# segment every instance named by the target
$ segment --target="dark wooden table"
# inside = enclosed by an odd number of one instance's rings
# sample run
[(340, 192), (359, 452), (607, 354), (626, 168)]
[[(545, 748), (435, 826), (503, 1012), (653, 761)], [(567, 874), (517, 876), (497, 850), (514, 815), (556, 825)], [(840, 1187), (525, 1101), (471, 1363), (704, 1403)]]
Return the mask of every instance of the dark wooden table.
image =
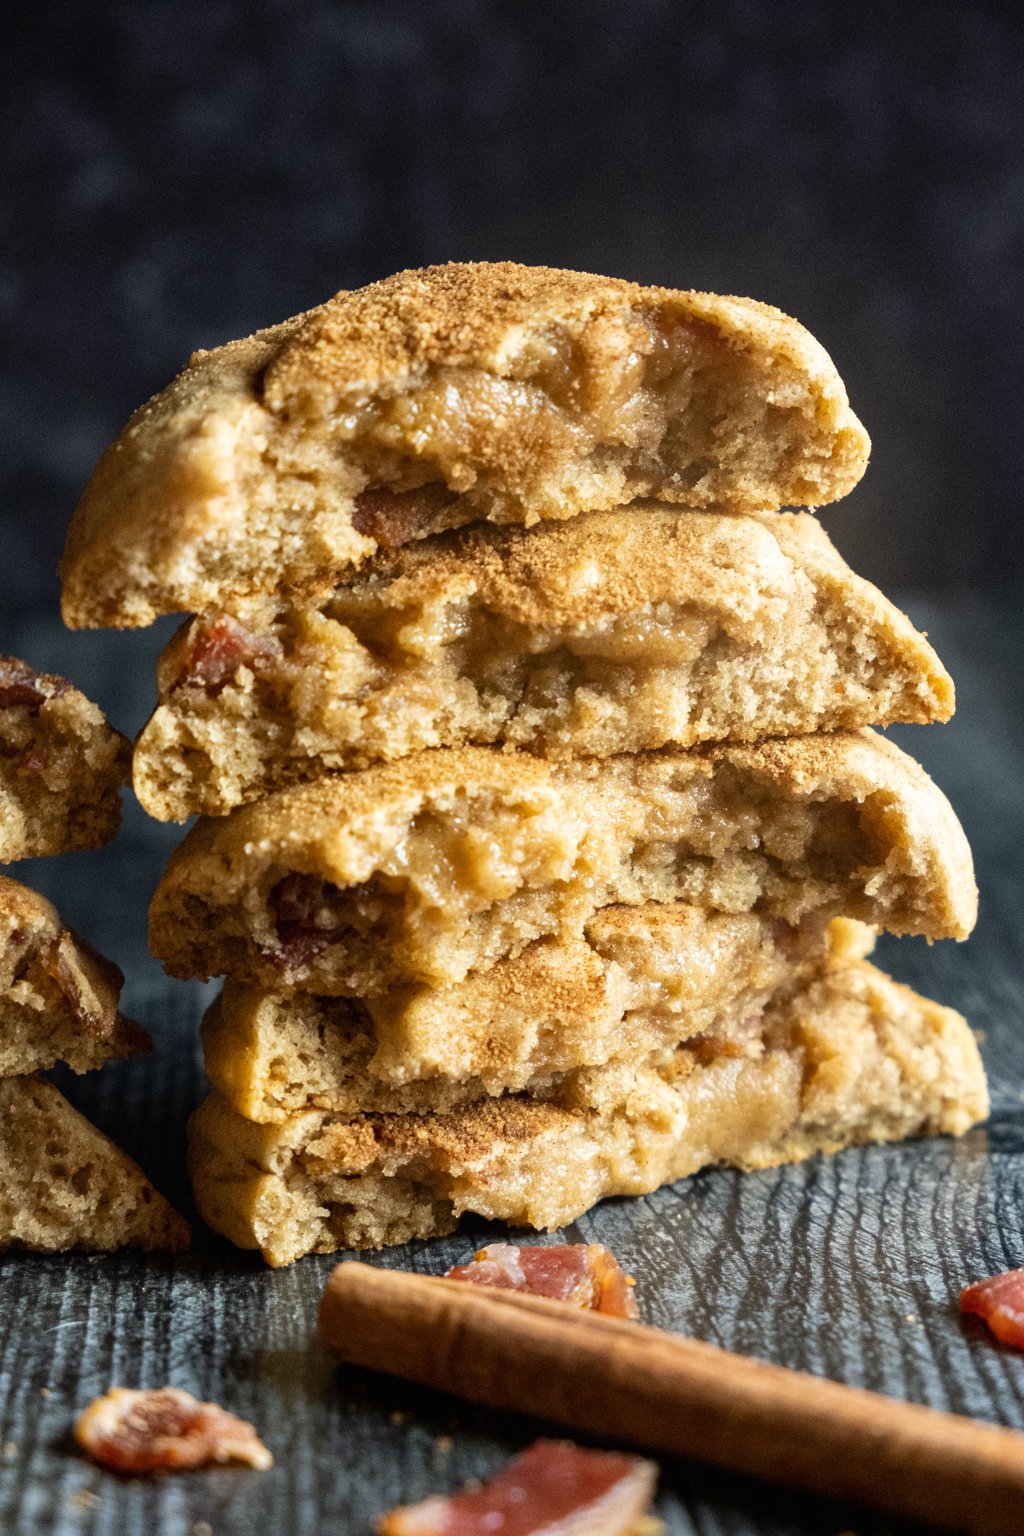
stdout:
[[(993, 1118), (963, 1139), (851, 1151), (803, 1166), (752, 1175), (711, 1171), (642, 1200), (607, 1202), (568, 1231), (539, 1241), (606, 1241), (636, 1276), (643, 1315), (651, 1322), (753, 1355), (938, 1407), (1024, 1428), (1024, 1357), (992, 1345), (979, 1324), (960, 1322), (954, 1299), (965, 1280), (1024, 1262), (1024, 928), (1024, 763), (1022, 598), (908, 604), (957, 677), (961, 708), (951, 726), (895, 732), (949, 792), (974, 845), (983, 900), (978, 930), (966, 946), (884, 941), (880, 958), (896, 975), (964, 1011), (981, 1033), (993, 1091)], [(0, 1528), (5, 1533), (174, 1536), (327, 1536), (368, 1532), (378, 1511), (491, 1471), (539, 1431), (535, 1422), (494, 1415), (381, 1378), (333, 1368), (312, 1337), (318, 1298), (332, 1258), (309, 1258), (277, 1273), (198, 1229), (193, 1251), (183, 1258), (6, 1256), (0, 1262)], [(189, 1209), (182, 1164), (184, 1120), (202, 1092), (196, 1036), (204, 989), (166, 981), (144, 949), (145, 902), (178, 831), (149, 824), (136, 810), (115, 847), (15, 870), (55, 898), (66, 916), (118, 959), (130, 977), (125, 1003), (158, 1039), (158, 1056), (69, 1083), (73, 1099), (133, 1152), (170, 1196)], [(228, 1406), (256, 1423), (276, 1456), (274, 1471), (215, 1470), (156, 1482), (119, 1482), (77, 1457), (68, 1434), (76, 1411), (111, 1385), (151, 1386), (170, 1382)], [(670, 1532), (697, 1536), (878, 1536), (910, 1527), (681, 1461), (664, 1463), (658, 1509)], [(71, 674), (129, 731), (145, 717), (156, 651), (168, 633), (66, 636), (55, 623), (7, 621), (0, 647)], [(439, 1271), (493, 1233), (479, 1222), (449, 1239), (384, 1253), (375, 1262)]]

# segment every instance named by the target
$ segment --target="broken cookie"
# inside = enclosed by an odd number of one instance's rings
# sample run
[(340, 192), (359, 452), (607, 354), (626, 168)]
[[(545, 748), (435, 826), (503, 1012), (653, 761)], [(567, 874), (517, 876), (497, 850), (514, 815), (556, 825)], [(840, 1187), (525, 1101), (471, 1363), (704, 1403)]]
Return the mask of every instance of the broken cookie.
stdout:
[(553, 1229), (567, 1224), (605, 1196), (646, 1193), (713, 1163), (759, 1169), (860, 1143), (889, 1141), (924, 1133), (961, 1134), (987, 1114), (986, 1081), (974, 1037), (962, 1017), (899, 986), (862, 959), (828, 969), (766, 1010), (756, 1050), (740, 1056), (682, 1046), (666, 1060), (622, 1063), (578, 1074), (547, 1097), (520, 1094), (491, 1099), (446, 1114), (402, 1115), (300, 1113), (273, 1125), (255, 1126), (214, 1094), (195, 1113), (190, 1130), (190, 1163), (194, 1190), (204, 1219), (241, 1247), (258, 1248), (272, 1265), (288, 1264), (305, 1253), (390, 1245), (449, 1232), (467, 1211), (520, 1226)]
[(404, 983), (452, 984), (547, 935), (575, 936), (601, 906), (683, 901), (723, 912), (757, 911), (795, 924), (812, 915), (852, 917), (891, 932), (965, 938), (974, 924), (977, 900), (969, 849), (950, 805), (921, 768), (882, 736), (868, 731), (559, 763), (482, 748), (427, 751), (392, 764), (280, 791), (221, 820), (199, 822), (172, 858), (154, 896), (150, 916), (150, 945), (171, 974), (186, 978), (225, 974), (270, 989), (369, 998)]
[(529, 524), (652, 497), (677, 505), (742, 511), (828, 503), (848, 493), (865, 469), (869, 442), (827, 353), (796, 321), (757, 301), (650, 287), (598, 276), (504, 263), (453, 263), (397, 274), (239, 342), (198, 354), (167, 389), (140, 409), (99, 463), (70, 527), (62, 568), (64, 617), (69, 626), (139, 626), (163, 613), (226, 608), (262, 592), (296, 597), (327, 589), (375, 553), (448, 528), (484, 520)]
[(120, 789), (128, 779), (130, 744), (107, 723), (99, 709), (63, 677), (40, 673), (18, 659), (0, 656), (0, 863), (100, 846), (115, 837), (120, 821)]
[(135, 1163), (71, 1106), (53, 1084), (39, 1077), (21, 1076), (0, 1080), (0, 1247), (22, 1247), (44, 1253), (78, 1248), (100, 1252), (126, 1247), (179, 1250), (189, 1245), (189, 1226), (157, 1191)]
[(404, 756), (427, 747), (494, 743), (557, 758), (594, 756), (723, 740), (736, 741), (893, 722), (947, 719), (953, 708), (953, 686), (933, 650), (902, 613), (845, 565), (814, 518), (788, 515), (728, 516), (645, 504), (525, 529), (481, 526), (414, 543), (376, 560), (317, 604), (253, 603), (234, 614), (210, 612), (185, 625), (168, 647), (157, 669), (161, 703), (135, 745), (134, 788), (145, 809), (158, 819), (183, 821), (194, 814), (219, 815), (286, 784)]
[(0, 1078), (51, 1068), (59, 1060), (80, 1074), (98, 1067), (108, 1060), (148, 1051), (152, 1046), (146, 1033), (118, 1012), (118, 1002), (124, 979), (119, 969), (63, 925), (52, 903), (25, 886), (0, 875)]

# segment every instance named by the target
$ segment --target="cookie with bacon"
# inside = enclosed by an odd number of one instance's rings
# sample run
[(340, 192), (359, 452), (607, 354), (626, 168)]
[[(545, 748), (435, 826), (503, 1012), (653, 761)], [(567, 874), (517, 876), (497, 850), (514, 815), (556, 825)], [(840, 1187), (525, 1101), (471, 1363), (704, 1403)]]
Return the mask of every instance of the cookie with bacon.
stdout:
[(866, 1142), (886, 1142), (921, 1134), (961, 1134), (987, 1115), (987, 1089), (976, 1041), (961, 1016), (898, 985), (861, 959), (828, 969), (766, 1010), (757, 1047), (741, 1055), (682, 1045), (665, 1060), (618, 1063), (575, 1074), (547, 1096), (519, 1094), (481, 1101), (445, 1114), (333, 1114), (312, 1110), (266, 1126), (246, 1121), (215, 1093), (195, 1112), (190, 1129), (190, 1166), (197, 1202), (205, 1221), (243, 1248), (258, 1248), (271, 1265), (288, 1264), (303, 1254), (355, 1247), (376, 1248), (451, 1231), (465, 1212), (532, 1228), (563, 1227), (607, 1195), (641, 1195), (712, 1164), (755, 1170)]
[(163, 613), (227, 607), (261, 592), (292, 596), (324, 591), (375, 553), (451, 527), (484, 520), (528, 524), (651, 497), (682, 506), (743, 510), (824, 504), (845, 495), (864, 472), (869, 444), (834, 366), (822, 347), (796, 321), (757, 301), (638, 285), (606, 277), (506, 263), (450, 264), (393, 275), (239, 342), (197, 354), (169, 387), (140, 409), (101, 460), (73, 519), (62, 564), (64, 617), (69, 626), (139, 626)]
[(0, 657), (0, 863), (100, 846), (115, 837), (120, 821), (120, 791), (129, 776), (130, 744), (107, 723), (100, 710), (64, 677), (39, 672), (17, 658)]
[(98, 954), (87, 942), (64, 926), (53, 905), (35, 892), (6, 877), (0, 875), (0, 1078), (48, 1069), (60, 1060), (78, 1074), (98, 1067), (108, 1060), (148, 1051), (152, 1045), (144, 1031), (119, 1013), (118, 1003), (124, 979), (118, 967)]
[(207, 1077), (235, 1111), (254, 1122), (279, 1122), (302, 1110), (409, 1112), (447, 1111), (489, 1096), (522, 1091), (543, 1093), (575, 1070), (669, 1053), (684, 1040), (742, 1056), (759, 1039), (763, 1014), (773, 997), (826, 967), (868, 953), (874, 942), (872, 930), (839, 918), (827, 926), (813, 918), (798, 927), (755, 913), (723, 914), (679, 904), (607, 907), (592, 916), (579, 937), (535, 940), (519, 954), (449, 986), (403, 988), (366, 1001), (274, 992), (229, 981), (204, 1018), (202, 1034)]
[(273, 990), (368, 998), (405, 984), (449, 985), (549, 935), (575, 936), (604, 905), (686, 901), (710, 911), (762, 913), (795, 924), (812, 915), (851, 917), (897, 933), (964, 938), (974, 925), (976, 901), (970, 850), (950, 805), (922, 769), (884, 737), (868, 731), (551, 764), (526, 754), (479, 748), (426, 751), (389, 765), (313, 781), (194, 828), (173, 856), (150, 905), (150, 945), (171, 974), (185, 978), (223, 974)]
[(641, 504), (528, 529), (480, 526), (416, 542), (375, 560), (317, 604), (253, 603), (235, 615), (212, 611), (182, 627), (158, 666), (160, 704), (134, 748), (133, 784), (146, 811), (164, 821), (219, 814), (290, 783), (397, 758), (427, 747), (493, 743), (556, 758), (591, 756), (909, 721), (947, 720), (953, 709), (953, 685), (933, 650), (902, 613), (845, 565), (815, 518), (779, 514), (729, 515)]

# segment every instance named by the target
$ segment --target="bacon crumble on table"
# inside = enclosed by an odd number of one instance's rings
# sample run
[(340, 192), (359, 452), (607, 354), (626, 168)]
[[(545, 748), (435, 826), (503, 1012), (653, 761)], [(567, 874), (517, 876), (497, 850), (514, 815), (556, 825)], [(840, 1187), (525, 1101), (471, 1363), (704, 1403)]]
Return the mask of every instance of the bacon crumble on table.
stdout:
[(631, 1455), (584, 1449), (570, 1442), (538, 1440), (487, 1483), (469, 1486), (451, 1497), (434, 1496), (418, 1504), (390, 1510), (377, 1521), (378, 1536), (495, 1536), (599, 1536), (622, 1536), (633, 1530), (646, 1512), (654, 1491), (658, 1468), (648, 1460)]
[(1024, 1269), (1015, 1269), (976, 1282), (961, 1291), (959, 1301), (961, 1311), (981, 1317), (995, 1337), (1004, 1343), (1024, 1349)]
[(200, 1402), (188, 1393), (171, 1387), (145, 1391), (117, 1388), (94, 1400), (79, 1417), (75, 1427), (75, 1440), (99, 1465), (125, 1475), (191, 1470), (205, 1465), (239, 1462), (263, 1471), (273, 1465), (272, 1455), (256, 1434), (254, 1427), (212, 1403)]
[(591, 1310), (611, 1316), (632, 1320), (638, 1319), (639, 1313), (633, 1290), (634, 1281), (624, 1273), (615, 1257), (601, 1244), (521, 1247), (507, 1244), (494, 1244), (479, 1250), (470, 1263), (453, 1267), (444, 1277), (487, 1287), (517, 1291), (562, 1302), (582, 1310)]

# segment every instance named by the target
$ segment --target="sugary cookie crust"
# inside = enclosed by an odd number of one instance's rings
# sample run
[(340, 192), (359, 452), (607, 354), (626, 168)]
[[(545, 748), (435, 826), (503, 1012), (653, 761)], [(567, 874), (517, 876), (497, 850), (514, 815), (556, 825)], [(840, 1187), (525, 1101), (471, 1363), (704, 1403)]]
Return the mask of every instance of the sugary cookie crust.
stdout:
[[(612, 279), (516, 264), (453, 264), (397, 274), (239, 342), (198, 354), (170, 386), (139, 410), (99, 463), (72, 522), (62, 567), (64, 616), (70, 626), (142, 626), (161, 613), (227, 607), (261, 592), (321, 592), (384, 545), (482, 519), (527, 524), (651, 496), (681, 505), (739, 510), (825, 504), (847, 493), (864, 472), (869, 443), (827, 353), (797, 322), (756, 301), (641, 286)], [(426, 486), (411, 504), (393, 498)]]
[(519, 955), (448, 988), (408, 988), (365, 1003), (300, 994), (289, 997), (228, 981), (203, 1022), (206, 1075), (223, 1098), (246, 1119), (270, 1123), (311, 1107), (345, 1113), (446, 1111), (486, 1096), (523, 1091), (548, 1094), (569, 1072), (671, 1052), (681, 1041), (699, 1038), (705, 1048), (745, 1054), (760, 1037), (761, 1018), (770, 998), (824, 967), (868, 953), (875, 935), (860, 925), (836, 919), (829, 930), (813, 921), (800, 929), (754, 914), (708, 913), (684, 904), (605, 908), (591, 919), (580, 939), (534, 941)]
[(863, 960), (829, 970), (768, 1014), (762, 1053), (741, 1058), (721, 1056), (701, 1065), (684, 1046), (662, 1066), (618, 1064), (575, 1077), (568, 1097), (547, 1102), (523, 1096), (487, 1100), (448, 1114), (336, 1116), (310, 1111), (264, 1127), (242, 1119), (215, 1093), (195, 1112), (190, 1129), (190, 1167), (197, 1203), (206, 1221), (241, 1247), (259, 1248), (271, 1265), (287, 1264), (305, 1253), (379, 1247), (449, 1232), (466, 1212), (519, 1225), (555, 1229), (609, 1195), (640, 1195), (713, 1163), (758, 1169), (859, 1143), (889, 1141), (923, 1133), (961, 1134), (987, 1114), (984, 1070), (971, 1032), (962, 1017), (899, 986)]
[(373, 560), (356, 581), (335, 589), (317, 608), (257, 602), (233, 618), (212, 613), (181, 629), (159, 664), (160, 705), (136, 744), (132, 769), (136, 793), (150, 815), (182, 821), (194, 814), (219, 815), (284, 785), (428, 748), (476, 743), (518, 746), (548, 757), (590, 756), (906, 721), (946, 720), (953, 710), (953, 686), (934, 651), (903, 614), (845, 565), (814, 518), (781, 514), (728, 515), (649, 506), (589, 514), (529, 529), (479, 526), (424, 540)]
[(810, 914), (852, 917), (898, 933), (964, 938), (973, 927), (977, 900), (969, 848), (950, 805), (921, 768), (883, 737), (863, 732), (552, 764), (529, 756), (478, 748), (427, 752), (360, 773), (323, 778), (195, 827), (173, 856), (150, 906), (150, 945), (172, 974), (184, 977), (223, 974), (279, 990), (370, 997), (406, 981), (450, 984), (547, 934), (576, 935), (598, 907), (684, 900), (711, 910), (763, 912), (795, 923)]

